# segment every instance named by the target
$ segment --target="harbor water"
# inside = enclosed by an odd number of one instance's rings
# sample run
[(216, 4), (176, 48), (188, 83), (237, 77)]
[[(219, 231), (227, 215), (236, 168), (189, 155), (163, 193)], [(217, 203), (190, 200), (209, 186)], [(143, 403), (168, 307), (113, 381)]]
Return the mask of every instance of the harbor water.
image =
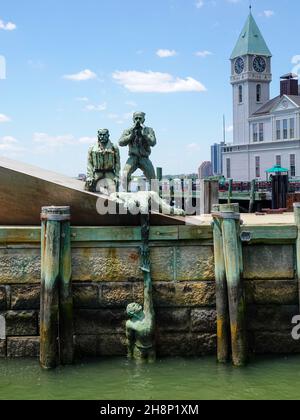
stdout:
[(239, 369), (233, 368), (230, 364), (225, 366), (217, 364), (215, 358), (191, 359), (185, 359), (177, 358), (160, 360), (151, 365), (137, 365), (122, 358), (118, 359), (103, 359), (88, 361), (72, 366), (59, 368), (53, 371), (41, 371), (37, 360), (0, 360), (0, 399), (19, 400), (57, 400), (61, 399), (78, 400), (113, 400), (117, 399), (126, 400), (178, 400), (182, 399), (191, 400), (233, 400), (244, 399), (248, 400), (263, 399), (300, 399), (300, 356), (282, 357), (272, 358), (254, 358), (246, 368)]

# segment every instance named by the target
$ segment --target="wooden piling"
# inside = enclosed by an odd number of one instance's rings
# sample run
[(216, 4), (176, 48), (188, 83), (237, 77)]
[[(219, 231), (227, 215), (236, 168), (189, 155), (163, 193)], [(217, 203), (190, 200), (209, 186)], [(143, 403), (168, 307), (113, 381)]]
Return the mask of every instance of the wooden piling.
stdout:
[(246, 311), (244, 289), (243, 285), (240, 249), (237, 227), (237, 221), (240, 221), (240, 214), (236, 212), (236, 205), (220, 205), (220, 216), (222, 220), (223, 251), (224, 255), (227, 283), (230, 319), (231, 341), (233, 365), (238, 366), (242, 366), (246, 364), (247, 360), (246, 318)]
[(219, 202), (219, 182), (214, 180), (206, 180), (202, 179), (204, 180), (200, 180), (200, 214), (210, 214), (213, 207), (213, 206), (218, 204)]
[(296, 243), (296, 264), (297, 270), (296, 268), (297, 274), (298, 283), (299, 303), (299, 310), (300, 308), (300, 203), (294, 203), (294, 211), (295, 223), (298, 229), (298, 233)]
[[(71, 258), (70, 235), (70, 207), (44, 207), (41, 214), (42, 226), (41, 251), (41, 298), (40, 321), (40, 364), (45, 369), (55, 368), (60, 360), (60, 355), (63, 361), (70, 361), (73, 357), (73, 352), (70, 351), (71, 344), (70, 334), (73, 342), (73, 329), (70, 328), (70, 316), (72, 316), (72, 310), (70, 310), (71, 284)], [(62, 340), (58, 340), (61, 335)], [(63, 308), (60, 312), (60, 306)], [(70, 353), (66, 355), (67, 350)]]
[(73, 363), (74, 350), (73, 349), (73, 300), (71, 276), (72, 275), (71, 254), (71, 239), (70, 216), (70, 209), (66, 208), (65, 214), (66, 220), (61, 222), (61, 239), (60, 262), (60, 273), (59, 296), (59, 336), (60, 362), (65, 365)]
[[(221, 220), (217, 218), (214, 218), (213, 226), (214, 246), (215, 271), (216, 291), (217, 326), (217, 358), (219, 363), (224, 363), (228, 362), (230, 355), (230, 325), (229, 316), (228, 299), (225, 264), (223, 250), (223, 244)], [(220, 211), (220, 205), (214, 205), (212, 209), (213, 214)]]
[(47, 369), (56, 368), (58, 360), (58, 311), (59, 299), (58, 292), (60, 252), (60, 222), (56, 220), (53, 208), (43, 208), (41, 218), (44, 225), (42, 229), (44, 236), (42, 239), (42, 250), (41, 293), (40, 324), (40, 363), (43, 369)]

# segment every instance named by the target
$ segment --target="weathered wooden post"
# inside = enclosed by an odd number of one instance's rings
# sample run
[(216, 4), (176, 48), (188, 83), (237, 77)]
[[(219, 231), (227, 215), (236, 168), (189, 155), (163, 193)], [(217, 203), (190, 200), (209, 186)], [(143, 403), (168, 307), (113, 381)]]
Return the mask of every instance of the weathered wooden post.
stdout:
[[(228, 362), (230, 355), (230, 327), (228, 303), (227, 285), (225, 264), (223, 250), (223, 244), (221, 220), (214, 216), (213, 226), (214, 246), (215, 272), (216, 290), (217, 325), (217, 358), (219, 363), (224, 363)], [(212, 209), (213, 214), (220, 211), (220, 205), (214, 205)]]
[(228, 204), (231, 204), (233, 189), (233, 179), (229, 179), (228, 195)]
[(253, 213), (254, 212), (255, 200), (255, 193), (256, 181), (255, 179), (251, 181), (250, 197), (249, 208), (249, 213)]
[(42, 367), (46, 369), (50, 369), (57, 366), (58, 358), (58, 313), (59, 299), (58, 288), (60, 265), (60, 239), (61, 229), (59, 220), (55, 208), (44, 208), (42, 210), (41, 218), (42, 220), (42, 251), (41, 292), (40, 325), (40, 362)]
[(65, 219), (61, 221), (61, 238), (60, 261), (60, 276), (59, 299), (59, 335), (60, 357), (60, 362), (63, 364), (72, 364), (74, 355), (73, 346), (73, 304), (72, 285), (71, 278), (72, 274), (71, 253), (71, 238), (70, 215), (70, 208), (66, 208), (64, 215)]
[(298, 284), (299, 300), (299, 309), (300, 307), (300, 203), (294, 203), (294, 211), (295, 223), (298, 229), (298, 232), (296, 244), (296, 255), (297, 273)]
[(222, 225), (223, 247), (226, 273), (229, 303), (231, 340), (233, 365), (238, 366), (243, 366), (247, 361), (246, 317), (246, 311), (244, 289), (242, 276), (241, 257), (241, 249), (239, 243), (239, 233), (237, 220), (240, 223), (240, 214), (236, 212), (236, 205), (220, 205), (220, 217), (222, 220)]
[(200, 179), (200, 214), (210, 214), (212, 209), (215, 204), (216, 206), (219, 202), (219, 182), (215, 180), (206, 180), (202, 179), (201, 181)]
[(41, 253), (41, 298), (40, 321), (40, 362), (42, 367), (46, 369), (56, 368), (61, 355), (61, 361), (67, 363), (73, 359), (73, 345), (72, 310), (71, 277), (71, 266), (70, 225), (70, 207), (43, 207), (41, 215), (42, 224)]

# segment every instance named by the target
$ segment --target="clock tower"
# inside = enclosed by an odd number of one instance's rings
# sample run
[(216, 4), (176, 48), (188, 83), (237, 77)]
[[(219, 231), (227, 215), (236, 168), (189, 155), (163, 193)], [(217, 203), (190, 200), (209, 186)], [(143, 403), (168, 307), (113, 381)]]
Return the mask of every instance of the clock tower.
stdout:
[(230, 58), (231, 62), (231, 82), (233, 89), (233, 136), (234, 144), (248, 144), (250, 141), (250, 130), (249, 119), (252, 115), (255, 112), (270, 99), (270, 84), (272, 80), (271, 67), (271, 61), (272, 55), (258, 27), (250, 10), (248, 18)]

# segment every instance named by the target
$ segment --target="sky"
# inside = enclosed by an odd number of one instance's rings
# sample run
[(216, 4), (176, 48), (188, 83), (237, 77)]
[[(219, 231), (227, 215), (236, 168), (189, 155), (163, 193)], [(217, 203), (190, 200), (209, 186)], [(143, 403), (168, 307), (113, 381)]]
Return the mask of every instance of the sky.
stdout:
[[(85, 172), (88, 147), (95, 142), (98, 128), (109, 128), (112, 142), (117, 143), (124, 129), (131, 127), (133, 111), (144, 111), (147, 115), (146, 125), (155, 129), (158, 142), (151, 156), (154, 165), (163, 167), (164, 174), (194, 173), (202, 161), (210, 159), (210, 145), (223, 139), (223, 113), (226, 117), (226, 135), (229, 142), (232, 138), (232, 97), (229, 58), (249, 12), (249, 0), (25, 0), (1, 0), (0, 9), (0, 154), (12, 158), (71, 176)], [(296, 30), (299, 24), (300, 4), (299, 0), (252, 0), (253, 14), (273, 55), (273, 71), (272, 96), (278, 95), (280, 75), (292, 71), (300, 72), (300, 47)], [(122, 165), (126, 162), (128, 150), (121, 148)]]

